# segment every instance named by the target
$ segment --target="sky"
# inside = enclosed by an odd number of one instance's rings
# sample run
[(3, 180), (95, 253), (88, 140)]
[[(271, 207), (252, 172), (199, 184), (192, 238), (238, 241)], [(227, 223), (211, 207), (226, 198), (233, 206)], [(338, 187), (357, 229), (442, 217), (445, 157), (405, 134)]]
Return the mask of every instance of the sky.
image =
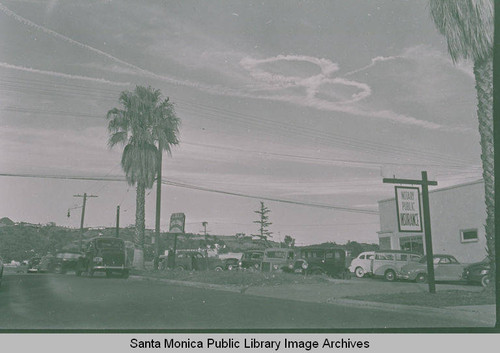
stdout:
[[(361, 0), (300, 1), (296, 0), (207, 2), (203, 1), (151, 1), (0, 0), (0, 215), (16, 222), (49, 223), (79, 228), (82, 198), (73, 196), (85, 193), (98, 196), (87, 200), (85, 227), (115, 226), (116, 207), (120, 205), (120, 225), (125, 226), (135, 224), (135, 188), (126, 184), (120, 162), (123, 146), (108, 147), (106, 111), (119, 106), (119, 93), (139, 85), (155, 87), (173, 102), (181, 124), (179, 145), (172, 148), (172, 156), (164, 155), (161, 230), (168, 231), (170, 213), (186, 213), (186, 232), (200, 233), (206, 221), (209, 234), (232, 235), (237, 233), (256, 234), (260, 200), (268, 207), (274, 241), (290, 235), (300, 244), (355, 241), (377, 243), (380, 228), (377, 201), (393, 197), (394, 186), (382, 183), (382, 177), (415, 178), (425, 169), (441, 188), (482, 178), (474, 80), (471, 62), (453, 63), (448, 55), (446, 42), (432, 23), (427, 1)], [(147, 190), (146, 227), (154, 229), (155, 191)]]

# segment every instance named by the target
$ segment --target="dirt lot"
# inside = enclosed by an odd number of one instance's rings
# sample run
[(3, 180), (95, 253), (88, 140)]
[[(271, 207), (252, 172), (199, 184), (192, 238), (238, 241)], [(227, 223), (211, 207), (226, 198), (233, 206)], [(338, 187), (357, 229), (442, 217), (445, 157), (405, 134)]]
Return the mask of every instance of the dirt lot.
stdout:
[(186, 272), (165, 271), (157, 272), (147, 271), (139, 274), (149, 276), (175, 280), (222, 285), (238, 288), (246, 294), (317, 302), (328, 302), (345, 298), (357, 300), (398, 304), (429, 306), (436, 307), (468, 305), (494, 304), (494, 298), (493, 291), (485, 291), (482, 287), (459, 282), (449, 283), (438, 283), (436, 286), (437, 294), (428, 294), (428, 285), (404, 281), (389, 282), (376, 278), (353, 278), (349, 280), (333, 279), (323, 275), (306, 276), (302, 275), (285, 273), (268, 273), (244, 271), (229, 271), (217, 272), (213, 271), (199, 272)]

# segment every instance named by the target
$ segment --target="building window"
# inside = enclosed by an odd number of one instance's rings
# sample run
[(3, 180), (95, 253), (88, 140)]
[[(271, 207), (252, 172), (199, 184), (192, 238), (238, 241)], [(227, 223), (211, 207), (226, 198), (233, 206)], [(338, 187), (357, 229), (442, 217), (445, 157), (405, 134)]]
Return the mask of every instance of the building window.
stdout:
[(477, 229), (465, 229), (467, 230), (462, 230), (460, 231), (461, 241), (462, 243), (473, 242), (477, 242), (478, 240), (478, 234)]
[(402, 237), (399, 239), (400, 243), (400, 246), (401, 250), (417, 253), (422, 254), (424, 254), (423, 237), (421, 236), (408, 236), (406, 237)]

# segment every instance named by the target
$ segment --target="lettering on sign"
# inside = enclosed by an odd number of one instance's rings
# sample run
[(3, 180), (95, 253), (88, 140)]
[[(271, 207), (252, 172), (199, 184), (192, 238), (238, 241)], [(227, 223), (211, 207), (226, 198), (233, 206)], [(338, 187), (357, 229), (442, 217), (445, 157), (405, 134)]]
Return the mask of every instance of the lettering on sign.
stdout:
[(174, 233), (184, 233), (185, 221), (185, 214), (183, 213), (173, 213), (170, 219), (170, 223), (169, 232)]
[(420, 205), (420, 195), (419, 188), (415, 187), (405, 187), (395, 186), (396, 199), (397, 213), (399, 232), (422, 232), (422, 221)]

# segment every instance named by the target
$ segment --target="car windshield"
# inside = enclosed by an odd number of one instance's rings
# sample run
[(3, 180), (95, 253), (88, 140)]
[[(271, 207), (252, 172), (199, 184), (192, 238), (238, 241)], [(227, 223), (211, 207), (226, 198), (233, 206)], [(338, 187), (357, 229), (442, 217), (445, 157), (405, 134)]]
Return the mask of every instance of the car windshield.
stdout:
[(100, 248), (110, 248), (119, 249), (123, 248), (123, 241), (119, 239), (100, 239), (98, 240), (97, 241), (97, 247)]
[(286, 252), (280, 251), (268, 251), (270, 252), (266, 252), (266, 256), (269, 258), (286, 258)]

